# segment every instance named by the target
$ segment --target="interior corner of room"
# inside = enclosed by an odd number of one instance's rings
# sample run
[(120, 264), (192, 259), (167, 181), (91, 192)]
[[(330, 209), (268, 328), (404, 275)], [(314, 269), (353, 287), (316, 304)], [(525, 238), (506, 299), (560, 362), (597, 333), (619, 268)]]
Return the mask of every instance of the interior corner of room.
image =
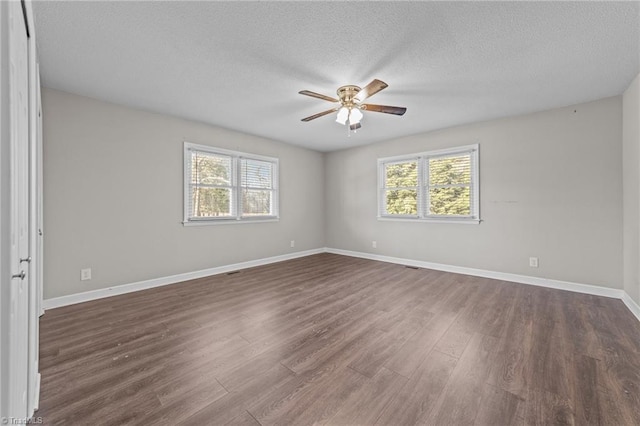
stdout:
[[(637, 70), (621, 91), (540, 110), (522, 111), (420, 131), (390, 134), (383, 125), (366, 115), (357, 133), (381, 131), (367, 142), (346, 131), (327, 140), (327, 150), (319, 147), (315, 128), (295, 129), (311, 134), (297, 143), (276, 136), (279, 128), (301, 125), (297, 109), (273, 126), (265, 118), (263, 134), (238, 119), (228, 126), (207, 120), (196, 113), (189, 117), (159, 97), (153, 109), (134, 97), (151, 97), (155, 88), (140, 82), (140, 92), (129, 98), (107, 95), (97, 89), (47, 77), (46, 60), (38, 67), (41, 46), (52, 48), (47, 59), (60, 51), (40, 42), (39, 21), (33, 19), (32, 2), (0, 2), (0, 119), (0, 274), (0, 418), (28, 419), (37, 411), (40, 386), (38, 363), (39, 317), (50, 309), (322, 253), (328, 253), (620, 299), (640, 322), (640, 75)], [(468, 223), (420, 218), (414, 221), (380, 215), (380, 159), (416, 155), (478, 145), (478, 216)], [(260, 220), (244, 220), (234, 209), (241, 209), (243, 200), (228, 201), (235, 220), (186, 225), (185, 143), (209, 147), (238, 159), (245, 154), (277, 161), (277, 181), (268, 190), (277, 195), (277, 212)], [(39, 6), (45, 30), (55, 35), (53, 26), (61, 13), (44, 4)], [(239, 159), (230, 184), (214, 184), (234, 195), (243, 190)], [(410, 89), (404, 87), (395, 94), (390, 80), (391, 104)], [(211, 101), (216, 89), (202, 89)], [(428, 120), (408, 114), (401, 120)], [(335, 90), (332, 78), (322, 84)], [(279, 104), (285, 110), (293, 98)]]

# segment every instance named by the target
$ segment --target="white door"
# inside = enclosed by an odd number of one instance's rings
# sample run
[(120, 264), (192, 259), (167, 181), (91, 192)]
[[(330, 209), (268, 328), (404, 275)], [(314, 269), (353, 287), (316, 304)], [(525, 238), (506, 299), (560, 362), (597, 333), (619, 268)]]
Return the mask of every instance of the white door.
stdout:
[(29, 335), (29, 265), (26, 261), (29, 257), (29, 143), (28, 40), (21, 2), (13, 1), (8, 4), (9, 31), (10, 141), (10, 262), (12, 273), (10, 296), (9, 329), (9, 382), (11, 391), (8, 396), (10, 415), (25, 418), (28, 414), (27, 399), (29, 369), (28, 363)]

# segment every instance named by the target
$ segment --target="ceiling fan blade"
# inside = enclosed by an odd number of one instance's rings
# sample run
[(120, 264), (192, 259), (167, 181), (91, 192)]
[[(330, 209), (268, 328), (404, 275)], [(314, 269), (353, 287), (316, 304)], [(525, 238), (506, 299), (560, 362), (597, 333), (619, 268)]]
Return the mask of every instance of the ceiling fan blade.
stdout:
[(313, 115), (302, 119), (301, 121), (306, 122), (310, 121), (323, 116), (331, 113), (336, 111), (341, 107), (339, 106), (332, 109), (327, 110)]
[(363, 110), (391, 114), (403, 116), (407, 109), (408, 108), (402, 107), (391, 106), (381, 105), (369, 104), (365, 104), (361, 106)]
[(331, 97), (314, 92), (306, 90), (304, 90), (299, 92), (299, 94), (300, 94), (320, 99), (325, 100), (331, 102), (339, 102), (339, 100)]
[(389, 86), (386, 83), (377, 79), (375, 79), (358, 92), (354, 97), (354, 101), (361, 102), (377, 93), (382, 90)]

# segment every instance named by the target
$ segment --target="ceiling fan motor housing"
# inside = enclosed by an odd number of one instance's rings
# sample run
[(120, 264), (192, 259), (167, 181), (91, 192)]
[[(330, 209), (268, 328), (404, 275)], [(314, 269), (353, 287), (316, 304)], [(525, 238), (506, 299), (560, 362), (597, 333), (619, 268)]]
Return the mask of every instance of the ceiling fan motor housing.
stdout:
[(359, 86), (351, 85), (346, 85), (338, 88), (336, 92), (342, 104), (347, 107), (355, 105), (353, 99), (361, 89)]

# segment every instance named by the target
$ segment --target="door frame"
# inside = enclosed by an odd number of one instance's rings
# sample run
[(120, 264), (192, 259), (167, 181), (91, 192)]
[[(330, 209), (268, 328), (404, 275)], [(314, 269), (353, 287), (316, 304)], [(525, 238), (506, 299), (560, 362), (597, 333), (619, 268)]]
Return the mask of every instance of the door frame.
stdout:
[(42, 141), (40, 128), (41, 110), (39, 67), (37, 55), (35, 31), (32, 25), (34, 21), (33, 16), (32, 3), (22, 0), (25, 17), (25, 24), (27, 28), (29, 55), (28, 59), (29, 77), (29, 196), (29, 252), (31, 259), (28, 266), (30, 279), (29, 286), (29, 322), (28, 401), (28, 413), (32, 413), (38, 408), (40, 383), (39, 364), (39, 319), (42, 308), (42, 260), (40, 254), (41, 239), (40, 230), (42, 230), (40, 216), (42, 200), (42, 158), (40, 154), (42, 150)]
[[(29, 419), (37, 407), (39, 396), (38, 352), (38, 321), (42, 308), (42, 265), (40, 257), (42, 242), (37, 229), (42, 223), (42, 149), (41, 124), (39, 120), (39, 74), (34, 33), (32, 5), (28, 0), (15, 0), (8, 2), (0, 0), (0, 277), (0, 418)], [(24, 97), (21, 106), (20, 114), (16, 116), (18, 103), (14, 87), (15, 81), (10, 72), (10, 65), (15, 51), (21, 51), (18, 64), (21, 69), (19, 78)], [(9, 29), (12, 18), (15, 25), (18, 20), (23, 21), (26, 34), (26, 44), (18, 29)], [(26, 277), (20, 290), (12, 275), (25, 270)], [(12, 232), (19, 238), (18, 232), (11, 228), (20, 223), (21, 236), (20, 244), (12, 243)], [(12, 311), (12, 300), (20, 294), (21, 312)], [(20, 134), (20, 140), (14, 139), (16, 134)], [(14, 133), (17, 125), (20, 133)], [(22, 260), (31, 256), (31, 261)]]

